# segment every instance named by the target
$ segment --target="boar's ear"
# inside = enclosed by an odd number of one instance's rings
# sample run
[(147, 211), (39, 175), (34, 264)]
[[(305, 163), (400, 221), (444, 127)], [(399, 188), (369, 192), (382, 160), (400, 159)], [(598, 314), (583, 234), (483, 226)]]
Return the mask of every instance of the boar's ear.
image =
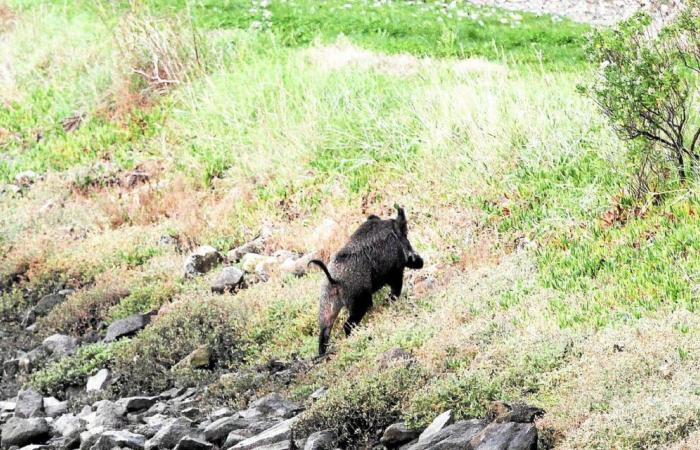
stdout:
[(405, 214), (404, 209), (396, 204), (395, 207), (397, 210), (397, 216), (395, 220), (397, 226), (399, 230), (402, 235), (407, 235), (407, 222)]

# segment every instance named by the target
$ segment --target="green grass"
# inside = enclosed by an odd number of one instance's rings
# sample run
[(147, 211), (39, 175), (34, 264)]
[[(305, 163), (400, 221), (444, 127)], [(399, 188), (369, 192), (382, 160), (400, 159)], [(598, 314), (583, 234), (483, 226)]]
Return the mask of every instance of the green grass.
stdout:
[[(366, 0), (291, 0), (283, 2), (271, 1), (267, 7), (261, 6), (265, 2), (253, 2), (238, 0), (197, 2), (190, 10), (197, 23), (211, 29), (232, 28), (246, 29), (259, 24), (260, 28), (272, 31), (284, 45), (295, 47), (307, 45), (317, 40), (328, 43), (343, 35), (355, 43), (369, 49), (390, 53), (407, 53), (419, 56), (450, 57), (481, 57), (498, 60), (503, 59), (521, 63), (574, 68), (585, 64), (581, 48), (584, 34), (590, 27), (565, 20), (555, 25), (550, 16), (537, 16), (525, 13), (516, 14), (497, 9), (473, 7), (466, 2), (458, 2), (454, 8), (443, 7), (441, 2), (430, 1), (417, 3), (400, 1), (378, 2)], [(184, 9), (185, 2), (154, 2), (162, 10)]]

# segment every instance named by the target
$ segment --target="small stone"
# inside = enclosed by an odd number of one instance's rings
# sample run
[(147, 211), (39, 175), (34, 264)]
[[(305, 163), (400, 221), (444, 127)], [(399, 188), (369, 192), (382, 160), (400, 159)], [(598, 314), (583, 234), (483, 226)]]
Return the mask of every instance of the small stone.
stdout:
[(232, 447), (250, 437), (251, 436), (245, 436), (241, 434), (237, 431), (233, 431), (227, 435), (225, 443), (220, 447), (223, 449), (228, 449)]
[(217, 250), (210, 246), (201, 246), (188, 256), (184, 265), (184, 277), (190, 277), (202, 274), (208, 272), (221, 262), (223, 258)]
[(106, 429), (103, 427), (95, 427), (80, 433), (80, 450), (89, 450), (95, 443)]
[(43, 416), (44, 413), (43, 398), (40, 394), (32, 390), (25, 390), (18, 392), (15, 410), (15, 417), (24, 418)]
[(329, 430), (324, 430), (315, 432), (309, 436), (305, 443), (304, 450), (332, 450), (336, 448), (337, 441), (337, 437), (335, 433)]
[(211, 450), (214, 448), (213, 444), (197, 438), (190, 436), (184, 436), (179, 442), (175, 448), (175, 450)]
[(239, 412), (240, 415), (245, 418), (267, 417), (272, 416), (286, 418), (290, 418), (303, 409), (301, 405), (287, 400), (277, 393), (271, 393), (253, 402), (250, 408)]
[(185, 388), (178, 387), (174, 387), (163, 392), (158, 396), (162, 399), (169, 400), (167, 399), (172, 399), (179, 396), (180, 395), (185, 391)]
[(419, 438), (419, 442), (427, 441), (434, 435), (453, 422), (452, 411), (448, 410), (440, 415), (434, 419), (428, 427), (420, 434)]
[(380, 370), (384, 370), (393, 367), (406, 367), (412, 364), (415, 360), (411, 354), (402, 348), (394, 348), (381, 354), (377, 358), (377, 365)]
[(181, 411), (181, 415), (191, 420), (195, 420), (197, 418), (201, 416), (201, 410), (195, 407), (190, 407)]
[(88, 429), (104, 427), (106, 429), (120, 429), (126, 425), (126, 410), (122, 405), (106, 400), (95, 402), (96, 410), (83, 418)]
[(3, 372), (4, 376), (10, 378), (15, 376), (19, 371), (19, 359), (15, 358), (3, 362)]
[(52, 422), (51, 427), (54, 432), (64, 437), (72, 436), (81, 432), (84, 428), (80, 419), (72, 414), (64, 414)]
[(420, 432), (416, 430), (409, 429), (404, 422), (401, 422), (390, 425), (384, 432), (380, 440), (380, 442), (388, 448), (395, 448), (412, 441), (419, 436)]
[(528, 450), (537, 448), (537, 429), (533, 424), (527, 423), (518, 423), (514, 422), (500, 423), (495, 422), (490, 424), (482, 431), (471, 439), (470, 444), (474, 450), (504, 449), (513, 450)]
[(325, 387), (320, 387), (309, 396), (309, 397), (312, 401), (316, 401), (326, 396), (328, 389)]
[(175, 419), (171, 419), (163, 425), (163, 427), (151, 438), (145, 443), (145, 449), (154, 449), (171, 448), (177, 445), (182, 438), (188, 435), (192, 432), (192, 427), (193, 423), (189, 419), (183, 418), (177, 418)]
[(243, 256), (241, 263), (241, 266), (244, 271), (248, 273), (255, 273), (258, 266), (262, 263), (276, 263), (276, 259), (271, 257), (254, 253), (248, 253)]
[(60, 416), (68, 411), (68, 401), (60, 401), (53, 397), (47, 397), (43, 399), (43, 403), (44, 409), (46, 416), (51, 417), (56, 417)]
[(175, 370), (186, 368), (194, 369), (199, 368), (204, 368), (209, 366), (211, 362), (211, 352), (207, 346), (204, 345), (197, 348), (184, 358), (175, 365), (172, 369)]
[(101, 369), (94, 375), (89, 377), (87, 381), (86, 390), (87, 392), (94, 391), (101, 391), (105, 389), (108, 385), (111, 378), (110, 373), (108, 369)]
[(207, 441), (219, 444), (224, 441), (231, 432), (245, 428), (250, 424), (250, 422), (239, 417), (224, 417), (213, 422), (204, 429), (204, 436)]
[(227, 253), (226, 258), (229, 262), (234, 263), (239, 261), (245, 254), (252, 253), (260, 253), (264, 250), (266, 237), (262, 235), (257, 238), (232, 250)]
[(146, 441), (144, 436), (139, 434), (133, 433), (126, 430), (122, 430), (118, 431), (107, 431), (102, 434), (91, 448), (91, 450), (111, 450), (118, 447), (139, 450), (143, 449)]
[(135, 397), (131, 397), (119, 399), (117, 403), (121, 405), (125, 408), (128, 413), (138, 411), (145, 410), (149, 408), (155, 404), (159, 397), (152, 396), (152, 397), (137, 396)]
[(36, 304), (33, 309), (34, 313), (39, 317), (47, 315), (50, 312), (57, 306), (65, 301), (65, 295), (59, 293), (55, 294), (50, 294), (43, 297)]
[(243, 282), (244, 272), (235, 267), (225, 267), (211, 286), (211, 292), (222, 294), (226, 292), (232, 292), (237, 288), (241, 286)]
[[(477, 419), (466, 421), (460, 421), (452, 425), (446, 427), (423, 440), (419, 440), (401, 447), (403, 450), (429, 450), (437, 448), (444, 449), (471, 449), (470, 444), (470, 440), (484, 428), (482, 421)], [(499, 449), (502, 447), (495, 447), (491, 450)]]
[(15, 183), (22, 186), (28, 186), (34, 183), (39, 177), (37, 173), (33, 171), (29, 170), (30, 171), (25, 171), (15, 174)]
[(11, 412), (15, 410), (16, 406), (16, 402), (12, 401), (0, 401), (0, 412)]
[(11, 417), (2, 427), (1, 437), (0, 445), (4, 448), (8, 448), (14, 446), (22, 446), (32, 444), (37, 444), (44, 443), (49, 437), (49, 426), (44, 418), (29, 418)]
[(60, 334), (55, 334), (48, 337), (42, 342), (42, 346), (46, 349), (49, 354), (62, 355), (72, 354), (78, 346), (78, 339), (74, 337)]
[(151, 314), (135, 314), (116, 321), (109, 325), (104, 341), (107, 342), (111, 342), (123, 337), (131, 336), (147, 326), (150, 322), (151, 318)]
[(32, 372), (39, 362), (47, 356), (46, 351), (43, 347), (40, 346), (26, 353), (18, 358), (19, 369), (24, 372), (28, 373)]
[(272, 444), (276, 444), (290, 439), (292, 426), (298, 421), (299, 416), (283, 421), (259, 434), (240, 442), (232, 447), (231, 448), (238, 450), (249, 450)]

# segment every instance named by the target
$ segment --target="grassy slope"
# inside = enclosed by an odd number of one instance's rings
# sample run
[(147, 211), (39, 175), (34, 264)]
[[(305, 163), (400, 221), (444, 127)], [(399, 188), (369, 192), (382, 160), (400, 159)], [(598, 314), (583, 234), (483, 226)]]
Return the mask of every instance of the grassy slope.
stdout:
[[(349, 231), (361, 219), (363, 207), (388, 214), (394, 201), (408, 206), (413, 243), (430, 262), (434, 286), (411, 274), (405, 299), (389, 307), (382, 300), (351, 339), (334, 336), (335, 357), (298, 378), (289, 393), (302, 396), (320, 385), (332, 385), (328, 400), (317, 404), (308, 415), (307, 425), (341, 424), (348, 437), (380, 416), (388, 420), (401, 416), (421, 424), (448, 407), (465, 417), (480, 415), (490, 399), (519, 399), (543, 406), (549, 413), (540, 425), (546, 438), (565, 448), (653, 447), (680, 440), (698, 427), (700, 404), (697, 302), (698, 254), (697, 198), (682, 191), (628, 222), (608, 225), (601, 218), (623, 196), (629, 172), (622, 147), (590, 104), (573, 92), (577, 78), (588, 73), (578, 48), (584, 26), (524, 15), (521, 24), (511, 29), (512, 14), (484, 11), (475, 20), (432, 6), (354, 2), (272, 2), (271, 33), (246, 30), (252, 21), (264, 18), (260, 5), (251, 13), (248, 2), (200, 2), (192, 10), (204, 66), (167, 94), (139, 101), (113, 42), (103, 38), (119, 29), (118, 11), (33, 2), (14, 6), (15, 20), (1, 22), (9, 70), (0, 71), (0, 173), (5, 180), (28, 168), (47, 175), (21, 197), (1, 196), (0, 277), (23, 273), (20, 283), (2, 295), (2, 313), (11, 317), (56, 286), (73, 285), (79, 292), (40, 323), (40, 333), (82, 333), (99, 323), (171, 302), (147, 333), (120, 348), (93, 348), (35, 377), (36, 385), (55, 388), (83, 373), (65, 367), (91, 367), (105, 360), (145, 388), (158, 389), (173, 376), (192, 381), (204, 374), (171, 374), (167, 368), (202, 342), (216, 347), (222, 364), (251, 365), (272, 358), (310, 357), (315, 347), (315, 307), (319, 278), (288, 279), (276, 276), (233, 297), (216, 298), (207, 293), (209, 277), (191, 282), (178, 278), (182, 256), (171, 247), (157, 245), (160, 235), (177, 236), (183, 244), (211, 243), (224, 250), (252, 236), (266, 221), (279, 227), (271, 247), (304, 251), (314, 246), (314, 226), (330, 215)], [(418, 368), (384, 377), (375, 366), (376, 355), (398, 345), (414, 352)], [(245, 381), (221, 385), (217, 395), (234, 400), (251, 385), (262, 391), (282, 387)], [(133, 187), (113, 183), (136, 165), (152, 174), (153, 183)], [(73, 133), (64, 132), (59, 121), (77, 112), (87, 112), (86, 124)], [(377, 51), (433, 56), (425, 60), (363, 53), (354, 43)], [(437, 57), (474, 55), (491, 59), (467, 64)], [(129, 365), (135, 354), (154, 362), (146, 367)], [(188, 330), (173, 347), (170, 329)], [(158, 3), (155, 11), (170, 16), (174, 12)], [(190, 32), (181, 32), (183, 47), (190, 44)], [(245, 349), (245, 356), (227, 353), (231, 348)]]

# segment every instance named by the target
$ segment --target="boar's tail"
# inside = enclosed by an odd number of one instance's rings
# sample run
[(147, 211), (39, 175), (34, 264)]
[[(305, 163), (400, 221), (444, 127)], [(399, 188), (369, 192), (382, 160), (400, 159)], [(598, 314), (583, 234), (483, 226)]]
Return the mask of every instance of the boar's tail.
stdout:
[(314, 259), (308, 262), (309, 266), (312, 263), (316, 265), (324, 272), (328, 279), (331, 284), (338, 284), (338, 281), (333, 278), (330, 274), (327, 267), (326, 266), (322, 261), (317, 259)]

